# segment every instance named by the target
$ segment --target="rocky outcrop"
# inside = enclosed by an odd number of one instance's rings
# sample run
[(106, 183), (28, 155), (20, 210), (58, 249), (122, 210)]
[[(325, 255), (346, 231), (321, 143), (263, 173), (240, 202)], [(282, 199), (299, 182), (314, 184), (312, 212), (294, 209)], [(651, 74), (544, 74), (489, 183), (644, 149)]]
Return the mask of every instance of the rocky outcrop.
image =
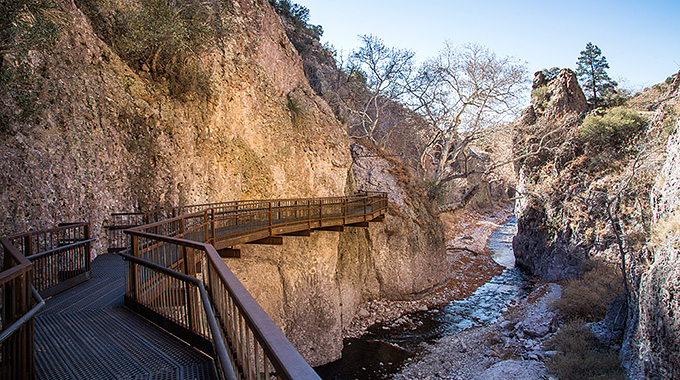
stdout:
[[(201, 55), (213, 92), (208, 98), (188, 92), (177, 95), (164, 77), (152, 74), (147, 67), (123, 59), (110, 44), (111, 14), (93, 8), (98, 2), (55, 0), (54, 18), (68, 21), (50, 53), (33, 52), (30, 70), (35, 74), (38, 112), (29, 120), (15, 120), (0, 129), (0, 210), (2, 235), (52, 226), (60, 222), (90, 220), (94, 235), (100, 237), (95, 250), (99, 254), (107, 247), (102, 226), (110, 213), (172, 205), (261, 198), (334, 196), (375, 188), (359, 174), (355, 186), (348, 134), (329, 106), (309, 85), (301, 59), (267, 0), (232, 0), (225, 16), (231, 32), (223, 44)], [(283, 247), (244, 246), (241, 259), (228, 259), (228, 265), (312, 366), (339, 358), (342, 347), (342, 329), (355, 315), (358, 303), (377, 297), (404, 299), (446, 281), (445, 252), (441, 228), (425, 211), (426, 207), (389, 175), (377, 179), (385, 182), (380, 189), (395, 189), (390, 198), (390, 212), (385, 223), (373, 223), (369, 229), (348, 227), (345, 233), (313, 232), (311, 238), (287, 237)], [(376, 171), (399, 171), (381, 160)], [(1, 110), (18, 114), (20, 109)], [(115, 3), (122, 8), (133, 3)]]
[[(235, 1), (231, 16), (233, 33), (220, 53), (214, 52), (203, 57), (214, 84), (213, 96), (208, 100), (188, 96), (180, 99), (171, 95), (164, 80), (154, 80), (148, 72), (129, 67), (92, 28), (90, 20), (72, 0), (56, 1), (58, 18), (70, 20), (49, 55), (36, 52), (32, 69), (37, 77), (39, 114), (24, 122), (16, 122), (2, 130), (1, 144), (0, 213), (3, 217), (2, 234), (50, 226), (63, 221), (89, 220), (97, 237), (104, 221), (111, 212), (130, 211), (166, 205), (186, 204), (254, 198), (338, 195), (344, 193), (350, 163), (349, 144), (346, 132), (328, 107), (309, 87), (300, 60), (285, 34), (277, 16), (266, 1)], [(294, 99), (296, 107), (291, 110), (289, 99)]]
[[(626, 328), (621, 355), (628, 377), (634, 379), (680, 378), (680, 325), (677, 321), (679, 279), (680, 207), (680, 139), (677, 122), (677, 92), (671, 83), (661, 84), (631, 99), (629, 105), (649, 117), (643, 130), (626, 136), (626, 143), (613, 148), (596, 149), (587, 138), (578, 135), (580, 119), (588, 109), (573, 85), (568, 85), (570, 73), (562, 71), (556, 79), (546, 84), (541, 75), (537, 75), (532, 102), (518, 126), (515, 147), (519, 177), (516, 211), (518, 218), (518, 234), (513, 243), (518, 264), (543, 280), (563, 279), (579, 275), (586, 257), (624, 264), (629, 293), (627, 302), (623, 296), (614, 300), (603, 322), (589, 324), (590, 328), (604, 345), (617, 344), (625, 320)], [(666, 155), (657, 154), (665, 145)], [(620, 311), (627, 308), (627, 319)]]
[[(514, 145), (514, 154), (517, 159), (515, 166), (518, 176), (517, 192), (518, 196), (515, 207), (518, 223), (518, 232), (513, 242), (517, 265), (546, 280), (553, 280), (572, 277), (580, 271), (580, 266), (586, 254), (580, 242), (582, 237), (575, 233), (571, 225), (563, 222), (561, 190), (541, 185), (546, 182), (545, 177), (555, 177), (577, 153), (578, 149), (571, 141), (575, 135), (578, 122), (589, 108), (584, 95), (579, 86), (575, 75), (571, 70), (563, 69), (553, 81), (547, 83), (542, 73), (536, 73), (531, 104), (524, 112), (516, 130)], [(551, 197), (558, 194), (557, 199)]]
[(622, 357), (629, 379), (673, 379), (680, 378), (680, 320), (677, 315), (680, 308), (680, 193), (678, 189), (680, 185), (680, 121), (667, 144), (667, 157), (653, 190), (652, 204), (654, 212), (653, 243), (649, 249), (631, 255), (630, 275), (633, 301), (629, 308), (629, 321)]

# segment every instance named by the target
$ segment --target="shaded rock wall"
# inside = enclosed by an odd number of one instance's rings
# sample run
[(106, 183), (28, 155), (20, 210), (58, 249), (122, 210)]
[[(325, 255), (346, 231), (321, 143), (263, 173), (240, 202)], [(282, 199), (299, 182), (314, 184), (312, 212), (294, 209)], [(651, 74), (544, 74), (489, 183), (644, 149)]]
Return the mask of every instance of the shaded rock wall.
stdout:
[(622, 357), (627, 371), (628, 379), (673, 379), (680, 378), (680, 319), (678, 315), (680, 308), (680, 191), (680, 123), (677, 123), (675, 133), (669, 139), (666, 151), (667, 157), (653, 190), (652, 202), (654, 213), (653, 243), (647, 252), (632, 254), (630, 258), (631, 295), (634, 302), (630, 302), (629, 321)]

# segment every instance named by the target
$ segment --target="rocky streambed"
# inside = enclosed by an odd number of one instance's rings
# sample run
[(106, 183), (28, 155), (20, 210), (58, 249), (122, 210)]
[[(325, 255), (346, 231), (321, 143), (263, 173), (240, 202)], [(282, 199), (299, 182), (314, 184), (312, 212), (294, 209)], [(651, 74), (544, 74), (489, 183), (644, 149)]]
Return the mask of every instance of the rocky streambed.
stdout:
[[(496, 322), (510, 309), (517, 306), (520, 302), (531, 290), (531, 284), (523, 273), (514, 267), (514, 259), (511, 242), (516, 230), (516, 220), (512, 216), (508, 222), (495, 229), (487, 242), (487, 247), (495, 261), (504, 267), (501, 273), (479, 287), (470, 296), (433, 307), (426, 303), (415, 301), (411, 302), (411, 308), (416, 310), (386, 322), (373, 324), (363, 335), (346, 339), (343, 351), (343, 357), (339, 360), (316, 369), (323, 379), (380, 379), (391, 378), (403, 370), (404, 366), (417, 361), (417, 357), (441, 340), (453, 336), (473, 327), (487, 326)], [(370, 306), (376, 308), (389, 308), (389, 303), (379, 301)], [(461, 343), (455, 350), (463, 352), (467, 351), (466, 343)], [(360, 310), (366, 313), (370, 314), (369, 310)]]

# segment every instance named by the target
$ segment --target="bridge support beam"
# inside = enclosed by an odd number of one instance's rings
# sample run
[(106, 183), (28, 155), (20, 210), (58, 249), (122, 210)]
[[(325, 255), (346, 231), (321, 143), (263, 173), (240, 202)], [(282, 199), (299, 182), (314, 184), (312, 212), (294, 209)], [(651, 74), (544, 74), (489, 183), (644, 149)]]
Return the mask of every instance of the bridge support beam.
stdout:
[(217, 250), (218, 254), (223, 258), (240, 258), (241, 256), (241, 250), (230, 247), (228, 247)]
[(287, 233), (277, 234), (277, 236), (296, 236), (307, 237), (311, 236), (311, 230), (304, 230), (302, 231), (293, 232)]
[(278, 236), (272, 236), (248, 242), (247, 244), (256, 244), (275, 245), (283, 245), (283, 238)]
[(330, 226), (326, 227), (322, 227), (314, 228), (314, 230), (325, 231), (343, 232), (344, 230), (344, 226)]
[(362, 227), (364, 228), (369, 227), (369, 222), (360, 222), (356, 223), (348, 224), (345, 226), (352, 227)]

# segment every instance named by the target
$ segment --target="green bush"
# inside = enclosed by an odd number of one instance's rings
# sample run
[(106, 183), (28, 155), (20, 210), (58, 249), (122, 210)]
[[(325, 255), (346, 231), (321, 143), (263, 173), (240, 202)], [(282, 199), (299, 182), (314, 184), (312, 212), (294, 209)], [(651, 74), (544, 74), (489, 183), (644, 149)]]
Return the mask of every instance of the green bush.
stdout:
[(592, 145), (596, 148), (614, 150), (628, 147), (634, 138), (644, 127), (646, 123), (645, 118), (640, 115), (636, 111), (623, 107), (615, 107), (606, 111), (604, 115), (590, 115), (586, 117), (579, 131), (579, 138), (584, 142)]
[(532, 90), (531, 95), (532, 100), (535, 100), (535, 104), (543, 108), (545, 108), (547, 103), (546, 95), (548, 88), (547, 86), (543, 86)]
[(210, 81), (211, 73), (203, 61), (204, 55), (208, 52), (221, 48), (226, 41), (230, 32), (230, 13), (231, 5), (228, 0), (177, 0), (173, 1), (159, 0), (141, 0), (129, 2), (120, 2), (109, 0), (76, 0), (79, 6), (93, 22), (93, 27), (99, 36), (107, 42), (130, 66), (139, 70), (148, 71), (156, 81), (167, 83), (172, 96), (182, 99), (190, 99), (198, 97), (211, 97), (213, 89)]
[(4, 132), (10, 132), (10, 123), (17, 121), (23, 122), (40, 110), (41, 106), (38, 101), (37, 90), (42, 79), (33, 64), (34, 59), (29, 57), (29, 52), (48, 52), (57, 40), (61, 27), (53, 21), (54, 8), (51, 2), (47, 0), (2, 0), (0, 6), (0, 130)]
[(309, 9), (301, 5), (294, 3), (289, 0), (269, 0), (270, 5), (272, 5), (278, 14), (289, 19), (293, 22), (297, 29), (305, 31), (314, 39), (319, 40), (323, 34), (323, 29), (321, 25), (313, 25), (308, 23), (309, 19)]

